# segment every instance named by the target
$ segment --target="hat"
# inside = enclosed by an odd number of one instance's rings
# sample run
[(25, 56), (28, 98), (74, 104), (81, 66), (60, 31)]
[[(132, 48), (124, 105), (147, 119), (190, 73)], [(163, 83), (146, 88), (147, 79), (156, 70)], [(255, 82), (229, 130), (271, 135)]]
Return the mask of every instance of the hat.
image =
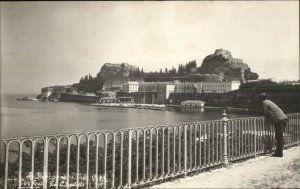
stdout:
[(266, 94), (266, 93), (262, 93), (258, 95), (258, 98), (265, 98), (269, 96)]

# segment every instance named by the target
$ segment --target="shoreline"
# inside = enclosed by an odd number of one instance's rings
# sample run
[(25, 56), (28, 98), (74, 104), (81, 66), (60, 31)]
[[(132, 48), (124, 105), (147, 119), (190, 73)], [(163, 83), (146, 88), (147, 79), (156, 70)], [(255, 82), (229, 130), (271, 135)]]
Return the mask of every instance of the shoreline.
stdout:
[(210, 106), (196, 107), (179, 105), (165, 104), (144, 104), (124, 103), (108, 103), (104, 104), (96, 103), (91, 103), (93, 104), (88, 104), (92, 106), (108, 107), (127, 108), (142, 109), (146, 109), (162, 111), (173, 111), (170, 109), (175, 108), (194, 109), (200, 109), (198, 110), (205, 109), (219, 109), (226, 110), (226, 112), (230, 112), (249, 113), (258, 113), (247, 109), (232, 107), (224, 107)]
[[(222, 110), (226, 110), (226, 112), (243, 113), (259, 113), (259, 112), (243, 108), (232, 107), (228, 106), (224, 107), (220, 106), (186, 106), (182, 105), (164, 104), (150, 104), (130, 103), (94, 103), (74, 102), (77, 103), (84, 104), (93, 106), (108, 107), (126, 108), (143, 109), (151, 110), (164, 111), (173, 111), (172, 108), (196, 109), (213, 109), (217, 110), (221, 109)], [(45, 102), (42, 100), (31, 97), (27, 97), (27, 96), (22, 98), (18, 98), (15, 100), (22, 101), (36, 101)], [(64, 102), (58, 100), (52, 101), (49, 100), (49, 102)]]

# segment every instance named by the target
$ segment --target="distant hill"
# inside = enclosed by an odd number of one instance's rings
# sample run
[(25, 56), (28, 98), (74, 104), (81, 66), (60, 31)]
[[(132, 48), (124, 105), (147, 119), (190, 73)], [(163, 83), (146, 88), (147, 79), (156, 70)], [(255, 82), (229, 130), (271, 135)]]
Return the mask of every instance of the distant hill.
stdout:
[(253, 80), (258, 79), (258, 74), (251, 71), (250, 66), (249, 68), (248, 64), (244, 63), (242, 59), (239, 59), (233, 58), (230, 51), (222, 49), (217, 49), (214, 54), (209, 55), (205, 57), (202, 63), (201, 67), (198, 68), (198, 72), (201, 74), (217, 74), (224, 80), (232, 81), (233, 80), (238, 80), (242, 79), (242, 70), (244, 70), (244, 79), (249, 80)]
[(105, 63), (101, 68), (100, 72), (97, 74), (97, 78), (107, 79), (108, 78), (120, 78), (124, 77), (125, 78), (129, 77), (131, 71), (137, 68), (135, 67), (137, 66), (133, 66), (127, 63), (115, 64), (109, 63)]

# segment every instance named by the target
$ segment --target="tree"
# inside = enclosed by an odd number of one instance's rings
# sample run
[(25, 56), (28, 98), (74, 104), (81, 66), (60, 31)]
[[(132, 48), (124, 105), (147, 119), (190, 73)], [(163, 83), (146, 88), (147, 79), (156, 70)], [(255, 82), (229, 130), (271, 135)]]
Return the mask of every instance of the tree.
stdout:
[(139, 76), (143, 76), (144, 74), (143, 67), (141, 70), (141, 75)]
[(125, 64), (123, 62), (121, 65), (121, 71), (124, 71), (125, 67)]
[(169, 72), (171, 76), (175, 76), (176, 74), (176, 70), (173, 66), (172, 68)]

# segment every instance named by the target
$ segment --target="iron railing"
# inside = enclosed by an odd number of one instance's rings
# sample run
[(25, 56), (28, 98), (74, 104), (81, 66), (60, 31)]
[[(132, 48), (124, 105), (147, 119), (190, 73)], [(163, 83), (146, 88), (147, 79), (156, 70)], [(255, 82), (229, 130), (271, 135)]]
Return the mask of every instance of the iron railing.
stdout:
[[(0, 188), (12, 188), (122, 188), (139, 187), (151, 183), (188, 174), (241, 159), (254, 157), (259, 154), (265, 153), (275, 149), (275, 135), (273, 127), (265, 124), (263, 117), (256, 117), (233, 119), (227, 119), (225, 112), (220, 120), (165, 126), (126, 129), (111, 131), (105, 131), (60, 135), (13, 138), (1, 140), (0, 174), (1, 172)], [(300, 113), (288, 114), (289, 120), (284, 132), (285, 146), (299, 144), (300, 138)]]

